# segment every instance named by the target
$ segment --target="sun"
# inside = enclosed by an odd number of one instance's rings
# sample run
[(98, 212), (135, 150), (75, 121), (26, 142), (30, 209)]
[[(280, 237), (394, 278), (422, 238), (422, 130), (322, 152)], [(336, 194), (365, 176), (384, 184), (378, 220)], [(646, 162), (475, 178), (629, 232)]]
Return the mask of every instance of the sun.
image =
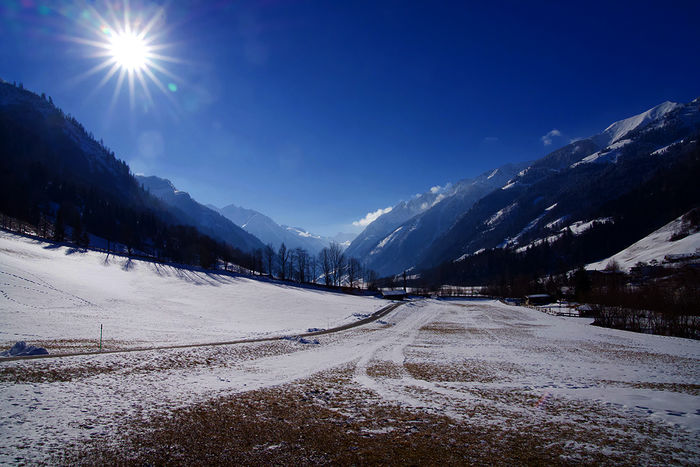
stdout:
[(143, 38), (132, 32), (126, 32), (121, 34), (114, 34), (110, 41), (110, 52), (114, 60), (120, 67), (129, 71), (141, 70), (148, 65), (149, 57), (149, 48)]
[[(93, 92), (96, 92), (115, 78), (116, 82), (110, 107), (113, 108), (125, 83), (128, 87), (131, 109), (136, 107), (137, 93), (147, 106), (154, 103), (150, 87), (155, 86), (175, 104), (173, 95), (181, 84), (181, 80), (166, 68), (166, 63), (182, 63), (177, 59), (162, 52), (173, 47), (161, 41), (167, 32), (164, 24), (165, 12), (164, 7), (156, 7), (149, 10), (135, 11), (130, 8), (128, 0), (122, 3), (106, 0), (95, 6), (88, 5), (80, 16), (81, 24), (91, 36), (85, 37), (68, 37), (73, 41), (90, 46), (92, 50), (88, 57), (102, 59), (99, 63), (77, 77), (75, 83), (99, 72), (105, 73)], [(137, 84), (142, 92), (137, 92)]]

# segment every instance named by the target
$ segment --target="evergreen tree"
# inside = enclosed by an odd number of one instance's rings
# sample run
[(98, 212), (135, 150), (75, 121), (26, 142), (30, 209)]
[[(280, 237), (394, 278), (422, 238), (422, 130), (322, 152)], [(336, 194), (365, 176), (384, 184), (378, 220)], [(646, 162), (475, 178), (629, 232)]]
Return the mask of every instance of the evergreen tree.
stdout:
[(60, 242), (64, 240), (65, 236), (65, 232), (64, 209), (62, 205), (58, 211), (54, 228), (54, 240)]

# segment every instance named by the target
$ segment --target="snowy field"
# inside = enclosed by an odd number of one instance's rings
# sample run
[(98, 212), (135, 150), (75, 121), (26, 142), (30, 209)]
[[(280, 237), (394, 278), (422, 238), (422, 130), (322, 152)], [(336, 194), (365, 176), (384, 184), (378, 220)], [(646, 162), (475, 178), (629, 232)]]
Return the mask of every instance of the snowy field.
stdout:
[[(379, 321), (338, 333), (318, 336), (318, 345), (287, 340), (211, 347), (170, 349), (0, 362), (0, 463), (186, 464), (353, 463), (478, 464), (540, 464), (607, 463), (667, 465), (700, 463), (700, 341), (592, 327), (589, 319), (558, 317), (492, 300), (423, 300), (406, 302)], [(135, 315), (124, 302), (134, 303), (142, 315), (153, 309), (158, 317), (174, 313), (181, 321), (169, 324), (169, 333), (120, 328), (125, 340), (153, 338), (163, 342), (184, 342), (219, 337), (227, 306), (213, 306), (209, 316), (219, 320), (208, 328), (175, 304), (191, 306), (212, 294), (248, 304), (250, 310), (236, 315), (241, 324), (229, 327), (226, 335), (243, 327), (248, 335), (311, 327), (330, 317), (341, 323), (359, 310), (369, 313), (384, 303), (234, 278), (215, 284), (210, 276), (195, 274), (196, 282), (173, 271), (162, 276), (141, 263), (124, 271), (119, 263), (103, 264), (100, 255), (74, 254), (6, 236), (2, 238), (2, 269), (56, 291), (56, 298), (67, 293), (146, 323), (158, 324), (158, 320)], [(63, 320), (90, 321), (99, 312), (77, 301), (47, 310), (53, 299), (41, 302), (36, 291), (14, 296), (34, 300), (38, 315), (52, 318), (50, 327), (28, 316), (14, 321), (3, 307), (3, 333), (7, 322), (12, 336), (35, 335), (53, 339), (52, 325), (62, 332), (72, 327)], [(80, 274), (91, 285), (76, 291), (75, 280), (42, 271), (55, 261), (70, 275)], [(304, 308), (305, 301), (316, 315), (309, 324), (283, 311)], [(97, 277), (110, 277), (120, 286), (101, 293)], [(154, 290), (170, 295), (168, 308), (154, 307), (151, 301), (162, 301)], [(268, 309), (284, 323), (259, 318)], [(269, 291), (267, 302), (261, 305), (260, 289)], [(150, 286), (139, 288), (139, 278)]]
[[(540, 455), (553, 456), (557, 462), (623, 460), (629, 463), (700, 463), (700, 343), (691, 340), (639, 334), (593, 327), (585, 319), (554, 317), (526, 308), (513, 307), (493, 301), (446, 301), (425, 300), (404, 304), (381, 321), (345, 332), (320, 337), (318, 346), (289, 342), (140, 352), (0, 363), (0, 385), (4, 417), (0, 425), (0, 461), (11, 462), (56, 459), (64, 449), (79, 449), (82, 443), (101, 449), (112, 444), (114, 449), (157, 437), (158, 427), (171, 422), (198, 433), (201, 421), (190, 427), (187, 416), (203, 405), (211, 408), (253, 398), (256, 404), (273, 396), (273, 407), (298, 404), (316, 414), (293, 424), (299, 426), (328, 423), (318, 418), (319, 411), (349, 420), (363, 430), (359, 447), (389, 436), (410, 437), (414, 430), (438, 431), (452, 427), (459, 432), (493, 433), (487, 440), (496, 451), (509, 436), (529, 437), (518, 442), (542, 448)], [(285, 430), (260, 434), (269, 437), (269, 446), (279, 446)], [(258, 424), (278, 420), (257, 407)], [(368, 416), (368, 411), (383, 407), (381, 416)], [(386, 416), (387, 406), (403, 411)], [(154, 428), (153, 417), (164, 417)], [(156, 443), (145, 452), (163, 448)], [(358, 433), (356, 427), (341, 436)], [(333, 423), (323, 429), (345, 425)], [(235, 440), (235, 426), (230, 439)]]
[(177, 344), (202, 343), (303, 332), (310, 328), (326, 328), (357, 320), (355, 314), (371, 313), (387, 303), (380, 300), (301, 288), (238, 276), (183, 269), (94, 252), (80, 252), (67, 247), (60, 247), (0, 231), (0, 344), (4, 350), (19, 340), (45, 345), (51, 351), (97, 348), (102, 323), (106, 349)]

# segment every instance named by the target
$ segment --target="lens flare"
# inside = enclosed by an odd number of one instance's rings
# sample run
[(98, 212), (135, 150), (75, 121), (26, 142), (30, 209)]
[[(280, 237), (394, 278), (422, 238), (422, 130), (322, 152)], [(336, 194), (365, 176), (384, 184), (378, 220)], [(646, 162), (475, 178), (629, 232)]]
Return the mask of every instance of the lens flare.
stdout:
[(164, 50), (173, 46), (161, 42), (167, 31), (164, 24), (165, 10), (162, 6), (142, 11), (133, 11), (127, 2), (111, 2), (107, 0), (96, 6), (88, 5), (80, 16), (82, 25), (93, 38), (79, 37), (70, 37), (69, 39), (92, 47), (94, 51), (91, 56), (103, 60), (76, 78), (75, 83), (102, 71), (104, 75), (92, 93), (96, 92), (115, 78), (116, 84), (112, 98), (110, 109), (115, 105), (124, 84), (128, 86), (131, 109), (135, 108), (138, 81), (142, 92), (139, 98), (145, 99), (144, 108), (152, 106), (153, 102), (150, 87), (155, 85), (172, 103), (176, 104), (173, 94), (178, 87), (179, 78), (167, 69), (166, 63), (182, 63), (179, 59), (163, 54)]

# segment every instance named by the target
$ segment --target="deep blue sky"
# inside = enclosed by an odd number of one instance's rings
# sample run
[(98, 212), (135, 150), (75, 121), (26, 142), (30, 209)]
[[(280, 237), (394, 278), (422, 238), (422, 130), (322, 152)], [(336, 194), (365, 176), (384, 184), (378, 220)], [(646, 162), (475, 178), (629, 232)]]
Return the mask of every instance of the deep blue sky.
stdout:
[[(137, 86), (132, 109), (126, 88), (110, 108), (117, 80), (115, 76), (96, 92), (106, 70), (79, 81), (78, 77), (101, 61), (89, 55), (97, 50), (69, 38), (96, 38), (94, 17), (83, 13), (85, 4), (106, 15), (105, 3), (28, 0), (3, 0), (0, 4), (0, 77), (52, 96), (55, 103), (72, 114), (138, 172), (166, 177), (198, 200), (220, 206), (233, 203), (261, 211), (281, 223), (294, 224), (325, 235), (352, 229), (351, 222), (431, 187), (478, 174), (503, 163), (537, 158), (575, 138), (597, 133), (616, 120), (636, 114), (665, 100), (688, 101), (700, 96), (700, 36), (697, 27), (700, 2), (514, 2), (493, 2), (319, 1), (174, 1), (165, 4), (165, 17), (157, 28), (154, 43), (169, 45), (162, 53), (180, 60), (162, 64), (173, 76), (154, 71), (162, 83), (178, 86), (167, 96), (151, 83), (152, 106)], [(159, 3), (131, 0), (133, 14), (151, 15)], [(547, 147), (540, 138), (554, 128), (562, 133)]]

